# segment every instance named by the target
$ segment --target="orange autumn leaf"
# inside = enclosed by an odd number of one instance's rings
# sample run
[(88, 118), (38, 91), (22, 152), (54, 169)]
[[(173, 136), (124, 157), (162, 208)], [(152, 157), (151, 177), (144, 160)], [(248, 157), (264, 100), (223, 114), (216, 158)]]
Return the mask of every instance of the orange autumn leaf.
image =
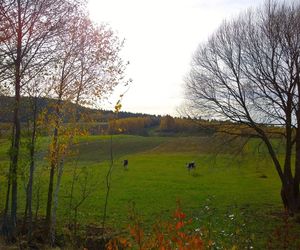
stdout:
[(178, 232), (178, 234), (183, 240), (185, 238), (186, 234), (182, 232)]
[(176, 225), (176, 229), (179, 230), (180, 229), (184, 226), (184, 222), (182, 221), (178, 221)]

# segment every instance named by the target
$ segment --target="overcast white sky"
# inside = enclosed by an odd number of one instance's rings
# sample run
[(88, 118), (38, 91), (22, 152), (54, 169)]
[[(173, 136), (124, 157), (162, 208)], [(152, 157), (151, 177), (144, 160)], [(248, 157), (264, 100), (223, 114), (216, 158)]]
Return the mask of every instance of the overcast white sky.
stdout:
[[(122, 111), (127, 111), (154, 114), (166, 114), (177, 115), (176, 110), (183, 101), (183, 93), (184, 77), (188, 73), (192, 55), (199, 44), (206, 41), (210, 34), (212, 34), (225, 18), (232, 18), (245, 9), (263, 4), (264, 0), (148, 0), (89, 0), (89, 8), (92, 19), (98, 22), (108, 23), (118, 34), (120, 38), (125, 38), (125, 46), (122, 53), (124, 60), (130, 61), (127, 71), (127, 77), (134, 79), (122, 100)], [(120, 93), (126, 90), (120, 86), (104, 108), (112, 109)]]

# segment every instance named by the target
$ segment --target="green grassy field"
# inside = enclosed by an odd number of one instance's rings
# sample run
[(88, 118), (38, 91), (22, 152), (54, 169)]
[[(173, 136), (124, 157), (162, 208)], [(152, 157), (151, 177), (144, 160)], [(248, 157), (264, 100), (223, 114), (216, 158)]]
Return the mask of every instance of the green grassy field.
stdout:
[[(149, 229), (158, 218), (169, 218), (176, 207), (176, 201), (180, 201), (183, 211), (192, 218), (194, 228), (207, 228), (212, 239), (216, 241), (215, 249), (219, 246), (231, 246), (235, 243), (247, 249), (253, 246), (257, 249), (264, 249), (268, 236), (282, 222), (279, 215), (282, 210), (279, 192), (280, 188), (280, 183), (273, 166), (264, 148), (257, 150), (258, 142), (254, 139), (248, 143), (240, 154), (234, 154), (241, 144), (235, 142), (227, 144), (219, 138), (203, 137), (154, 137), (124, 136), (114, 136), (112, 145), (114, 160), (107, 220), (110, 227), (123, 231), (129, 223), (128, 214), (133, 203)], [(91, 193), (78, 210), (78, 218), (81, 224), (94, 223), (101, 223), (102, 219), (105, 194), (105, 177), (110, 163), (110, 136), (85, 136), (78, 139), (73, 149), (75, 153), (67, 159), (64, 172), (60, 194), (58, 211), (59, 221), (61, 225), (67, 222), (71, 211), (69, 207), (72, 177), (75, 169), (78, 176), (75, 188), (75, 201), (80, 199), (85, 181), (87, 179), (87, 189)], [(36, 173), (35, 192), (40, 186), (39, 214), (44, 216), (48, 181), (48, 164), (45, 158), (48, 138), (41, 138), (39, 144), (40, 150)], [(0, 155), (2, 174), (0, 190), (3, 198), (6, 185), (4, 175), (7, 170), (7, 157), (6, 153), (9, 145), (7, 141), (1, 140)], [(25, 188), (21, 188), (19, 192), (19, 211), (22, 212)], [(197, 168), (189, 173), (186, 167), (186, 162), (195, 161)], [(123, 169), (122, 162), (125, 158), (129, 160), (129, 167), (127, 171)], [(20, 174), (19, 182), (23, 183), (20, 187), (25, 186), (26, 174)], [(26, 173), (26, 162), (22, 162), (23, 173)], [(38, 199), (35, 196), (34, 208)], [(300, 233), (299, 226), (295, 224), (296, 228)], [(4, 199), (0, 199), (3, 208)]]

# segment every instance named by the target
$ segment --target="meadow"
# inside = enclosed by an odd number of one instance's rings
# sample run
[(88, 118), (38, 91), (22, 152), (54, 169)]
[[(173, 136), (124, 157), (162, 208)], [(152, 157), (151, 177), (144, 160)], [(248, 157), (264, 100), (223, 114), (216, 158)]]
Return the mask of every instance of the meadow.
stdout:
[[(281, 214), (283, 210), (280, 198), (280, 182), (270, 159), (264, 147), (258, 147), (259, 143), (256, 139), (251, 139), (241, 150), (242, 141), (226, 142), (224, 138), (209, 136), (179, 136), (175, 137), (159, 136), (146, 136), (114, 135), (111, 142), (111, 136), (84, 136), (77, 138), (71, 154), (66, 161), (59, 200), (58, 213), (59, 223), (62, 229), (66, 223), (74, 217), (74, 212), (70, 206), (70, 199), (73, 185), (73, 202), (79, 202), (84, 195), (88, 194), (83, 203), (78, 207), (77, 214), (78, 220), (81, 225), (91, 224), (101, 224), (106, 191), (105, 177), (111, 162), (110, 153), (111, 148), (113, 155), (113, 168), (107, 213), (107, 225), (121, 234), (126, 234), (127, 227), (130, 222), (129, 215), (133, 208), (142, 217), (146, 230), (159, 219), (165, 220), (171, 217), (178, 201), (186, 215), (193, 219), (192, 226), (194, 230), (205, 230), (214, 243), (212, 248), (216, 249), (236, 245), (246, 249), (264, 249), (272, 234), (283, 223)], [(39, 150), (34, 189), (34, 209), (40, 216), (44, 216), (47, 195), (49, 164), (46, 159), (47, 146), (49, 138), (39, 138), (38, 145)], [(9, 144), (4, 138), (0, 141), (1, 179), (1, 194), (4, 198), (6, 182), (5, 174), (7, 170), (8, 160), (7, 152)], [(27, 165), (24, 159), (18, 181), (23, 183), (19, 191), (19, 213), (23, 214)], [(197, 168), (191, 171), (187, 170), (186, 163), (195, 161)], [(123, 169), (123, 159), (129, 159), (128, 170)], [(294, 223), (293, 230), (300, 232), (299, 224)], [(4, 199), (1, 199), (1, 206), (4, 207)]]

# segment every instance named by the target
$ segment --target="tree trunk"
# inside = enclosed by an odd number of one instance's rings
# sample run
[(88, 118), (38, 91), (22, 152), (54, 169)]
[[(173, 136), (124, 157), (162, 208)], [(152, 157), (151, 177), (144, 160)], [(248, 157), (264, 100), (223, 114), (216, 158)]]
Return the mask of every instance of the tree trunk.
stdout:
[(300, 180), (300, 141), (298, 146), (296, 146), (296, 158), (295, 169), (294, 186), (294, 194), (296, 201), (297, 210), (300, 214), (300, 194), (299, 190)]
[[(52, 204), (53, 192), (54, 178), (54, 174), (57, 163), (56, 157), (57, 157), (53, 151), (51, 155), (50, 174), (49, 179), (48, 196), (47, 200), (46, 217), (46, 221), (47, 233), (49, 234), (51, 230), (51, 218)], [(55, 128), (54, 133), (53, 144), (53, 148), (51, 149), (55, 151), (57, 147), (57, 140), (58, 135), (57, 128)]]
[(56, 105), (55, 112), (56, 117), (55, 118), (55, 126), (53, 136), (51, 152), (50, 167), (49, 185), (48, 190), (47, 206), (46, 211), (46, 230), (49, 237), (50, 242), (51, 240), (51, 233), (52, 223), (51, 219), (52, 215), (52, 204), (53, 196), (54, 176), (55, 168), (57, 167), (58, 161), (58, 137), (59, 123), (60, 109), (61, 99), (60, 101), (61, 96), (60, 96)]
[(2, 225), (1, 232), (5, 237), (8, 237), (11, 230), (10, 229), (8, 213), (9, 207), (11, 184), (11, 164), (10, 166), (7, 181), (7, 188), (6, 195), (5, 206), (3, 214), (3, 221)]
[(281, 196), (283, 204), (285, 208), (292, 217), (294, 214), (299, 212), (298, 202), (299, 198), (299, 197), (295, 195), (293, 182), (292, 184), (287, 185), (283, 185), (281, 191)]
[(54, 245), (55, 241), (55, 236), (56, 218), (56, 212), (58, 205), (58, 197), (61, 181), (63, 173), (64, 162), (64, 158), (62, 159), (61, 159), (60, 163), (58, 166), (58, 174), (57, 179), (56, 186), (54, 194), (54, 199), (52, 215), (51, 233), (51, 244)]
[(27, 217), (28, 219), (28, 236), (29, 240), (31, 238), (32, 228), (32, 197), (33, 183), (35, 167), (35, 143), (36, 139), (37, 121), (37, 97), (34, 97), (33, 104), (33, 124), (31, 137), (30, 146), (30, 169), (29, 178), (26, 191), (26, 203), (24, 219), (24, 225), (26, 225), (27, 221)]
[(291, 97), (287, 99), (286, 118), (286, 147), (285, 152), (284, 173), (284, 180), (282, 183), (281, 197), (285, 208), (289, 213), (291, 215), (292, 215), (297, 212), (297, 204), (294, 187), (294, 178), (292, 172), (291, 164), (292, 160), (292, 153), (293, 149), (292, 138), (292, 120), (291, 111), (292, 103), (292, 99)]
[[(296, 200), (296, 204), (298, 212), (300, 213), (300, 194), (299, 190), (300, 180), (300, 100), (298, 100), (296, 113), (297, 121), (296, 136), (295, 141), (296, 147), (295, 145), (296, 150), (295, 155), (295, 166), (294, 185), (294, 195)], [(297, 83), (298, 99), (300, 98), (300, 69), (298, 63), (297, 65), (297, 77), (295, 80)]]
[(13, 143), (11, 151), (11, 183), (12, 187), (11, 206), (11, 226), (12, 230), (11, 234), (13, 235), (16, 228), (17, 220), (17, 187), (18, 189), (17, 182), (17, 174), (18, 164), (19, 150), (21, 130), (20, 125), (19, 111), (20, 101), (21, 79), (21, 72), (22, 40), (22, 36), (23, 36), (22, 32), (21, 11), (21, 1), (19, 0), (17, 1), (18, 7), (18, 18), (17, 41), (17, 52), (15, 64), (15, 92), (14, 115), (13, 122), (14, 130), (14, 134), (12, 139)]
[(19, 154), (20, 134), (20, 127), (19, 112), (20, 92), (20, 88), (16, 88), (15, 108), (14, 113), (14, 122), (15, 132), (13, 140), (14, 140), (13, 146), (11, 154), (11, 164), (12, 168), (11, 175), (12, 190), (11, 211), (11, 222), (13, 227), (15, 227), (17, 222), (17, 178), (18, 158)]

